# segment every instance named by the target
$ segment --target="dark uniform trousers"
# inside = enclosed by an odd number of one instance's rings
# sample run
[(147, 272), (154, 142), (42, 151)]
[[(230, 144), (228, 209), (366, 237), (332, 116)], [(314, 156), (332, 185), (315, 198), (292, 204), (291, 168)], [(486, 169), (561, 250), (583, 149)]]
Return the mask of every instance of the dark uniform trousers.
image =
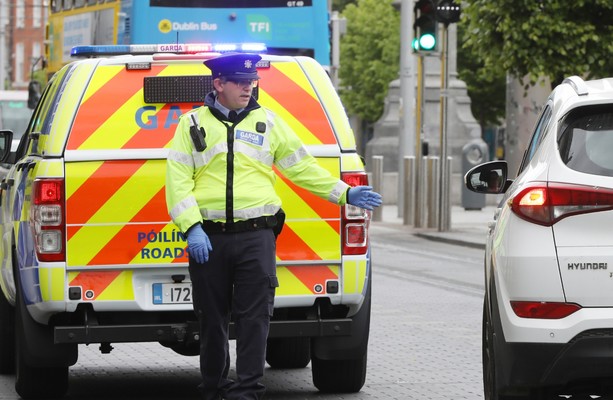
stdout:
[[(234, 400), (260, 399), (266, 390), (259, 380), (263, 377), (265, 365), (266, 344), (274, 302), (275, 289), (278, 285), (276, 274), (276, 250), (275, 237), (271, 228), (235, 233), (207, 232), (213, 249), (209, 254), (209, 261), (200, 265), (190, 258), (189, 269), (193, 287), (193, 303), (200, 325), (200, 365), (203, 382), (200, 387), (204, 400), (224, 398)], [(228, 337), (229, 321), (234, 320), (236, 331), (236, 382), (228, 379), (230, 364)]]

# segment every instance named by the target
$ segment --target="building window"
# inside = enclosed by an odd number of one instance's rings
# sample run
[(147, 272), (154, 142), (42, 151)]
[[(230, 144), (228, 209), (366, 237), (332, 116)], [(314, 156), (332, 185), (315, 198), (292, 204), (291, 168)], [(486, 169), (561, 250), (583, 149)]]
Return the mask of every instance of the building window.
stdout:
[(24, 75), (24, 71), (25, 67), (24, 62), (24, 42), (17, 42), (15, 48), (15, 66), (14, 79), (17, 84), (25, 82)]
[(15, 10), (16, 14), (16, 28), (25, 28), (25, 0), (17, 0), (15, 7), (17, 8)]
[(42, 0), (33, 0), (32, 6), (33, 23), (33, 27), (36, 28), (40, 28), (42, 25), (42, 21), (43, 9)]
[(32, 43), (32, 56), (33, 60), (37, 60), (42, 54), (41, 43), (37, 42), (33, 42), (35, 43)]

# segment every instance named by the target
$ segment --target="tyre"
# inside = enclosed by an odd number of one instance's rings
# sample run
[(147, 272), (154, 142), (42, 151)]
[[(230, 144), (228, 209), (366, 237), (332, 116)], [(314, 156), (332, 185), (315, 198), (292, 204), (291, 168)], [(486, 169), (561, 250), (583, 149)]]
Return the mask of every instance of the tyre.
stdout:
[(484, 301), (483, 309), (482, 330), (482, 366), (483, 380), (484, 400), (499, 400), (500, 398), (498, 394), (495, 375), (495, 360), (493, 340), (493, 330), (491, 320), (487, 308), (487, 297)]
[(307, 366), (310, 361), (310, 338), (306, 337), (292, 337), (290, 338), (269, 338), (267, 342), (266, 359), (271, 368), (286, 369), (303, 368)]
[(540, 399), (541, 397), (535, 392), (530, 395), (523, 396), (518, 394), (511, 396), (502, 395), (499, 391), (499, 384), (497, 380), (496, 369), (496, 357), (494, 340), (495, 336), (495, 330), (488, 309), (487, 296), (484, 301), (482, 327), (482, 360), (483, 378), (484, 400), (505, 400)]
[(200, 354), (200, 342), (188, 342), (190, 343), (182, 342), (178, 343), (160, 342), (162, 346), (169, 348), (179, 355), (188, 356), (195, 356)]
[(367, 354), (363, 354), (362, 358), (347, 360), (324, 360), (316, 358), (312, 358), (312, 369), (313, 381), (316, 388), (322, 392), (335, 393), (352, 393), (359, 392), (363, 386), (365, 382), (367, 366)]
[[(68, 390), (68, 366), (62, 365), (42, 366), (33, 359), (42, 354), (33, 354), (32, 347), (39, 349), (49, 348), (53, 340), (48, 331), (41, 330), (43, 334), (37, 332), (41, 326), (32, 320), (26, 308), (20, 288), (21, 284), (18, 273), (16, 270), (17, 297), (15, 311), (16, 363), (15, 391), (25, 400), (36, 399), (51, 399), (62, 398)], [(27, 343), (28, 337), (32, 341), (32, 337), (38, 337), (37, 343)], [(37, 329), (26, 329), (26, 327), (36, 327)], [(49, 358), (53, 357), (50, 352)]]
[(49, 399), (62, 398), (68, 390), (68, 367), (40, 367), (30, 364), (25, 347), (24, 341), (26, 336), (18, 313), (17, 317), (16, 332), (16, 371), (15, 390), (24, 400), (35, 399)]
[(352, 393), (359, 392), (363, 386), (366, 378), (368, 343), (370, 327), (372, 283), (372, 269), (368, 271), (368, 286), (362, 306), (358, 312), (352, 318), (351, 336), (324, 338), (314, 338), (311, 347), (311, 362), (313, 383), (319, 391), (333, 393)]
[(6, 299), (0, 290), (0, 374), (13, 374), (15, 371), (15, 312), (14, 308)]
[(68, 388), (68, 367), (44, 368), (38, 368), (26, 365), (25, 366), (18, 357), (17, 365), (15, 389), (22, 399), (28, 400), (31, 399), (58, 399), (63, 398)]

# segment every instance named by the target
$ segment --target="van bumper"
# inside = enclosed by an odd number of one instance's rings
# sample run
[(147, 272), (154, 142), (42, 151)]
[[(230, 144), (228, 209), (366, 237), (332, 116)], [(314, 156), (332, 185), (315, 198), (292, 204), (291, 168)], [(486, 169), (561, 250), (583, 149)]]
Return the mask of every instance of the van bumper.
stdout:
[[(71, 343), (76, 344), (136, 342), (178, 342), (198, 340), (199, 336), (198, 322), (194, 322), (144, 325), (96, 325), (58, 326), (54, 327), (54, 343), (59, 344)], [(296, 321), (271, 321), (269, 337), (328, 337), (347, 336), (351, 335), (352, 318), (342, 318), (340, 319), (327, 319)], [(235, 339), (234, 323), (230, 323), (230, 338)]]

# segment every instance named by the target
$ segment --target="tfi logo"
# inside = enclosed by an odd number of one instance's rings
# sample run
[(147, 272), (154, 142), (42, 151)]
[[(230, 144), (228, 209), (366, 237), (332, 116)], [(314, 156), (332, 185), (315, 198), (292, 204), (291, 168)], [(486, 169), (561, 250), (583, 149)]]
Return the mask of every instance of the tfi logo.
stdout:
[(247, 18), (247, 30), (250, 34), (252, 38), (260, 40), (271, 39), (272, 33), (272, 25), (268, 17), (264, 15), (249, 15)]
[(255, 33), (266, 32), (270, 32), (270, 23), (268, 22), (251, 22), (249, 24), (251, 28), (251, 32)]

